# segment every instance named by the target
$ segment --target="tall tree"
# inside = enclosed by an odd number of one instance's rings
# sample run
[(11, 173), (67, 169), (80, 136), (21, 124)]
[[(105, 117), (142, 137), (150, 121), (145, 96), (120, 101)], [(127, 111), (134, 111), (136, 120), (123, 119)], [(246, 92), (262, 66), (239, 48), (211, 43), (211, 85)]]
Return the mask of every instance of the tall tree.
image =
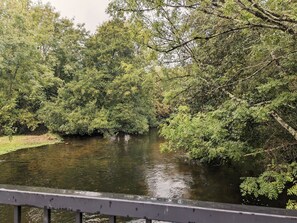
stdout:
[[(143, 0), (139, 1), (131, 0), (120, 1), (114, 0), (110, 5), (110, 10), (116, 16), (126, 16), (133, 22), (135, 29), (143, 38), (143, 44), (160, 53), (159, 58), (163, 61), (165, 75), (169, 88), (166, 93), (167, 98), (175, 111), (172, 116), (162, 128), (161, 133), (168, 141), (163, 147), (170, 150), (183, 149), (192, 158), (198, 159), (209, 162), (220, 160), (233, 160), (261, 153), (273, 165), (268, 165), (267, 170), (260, 178), (248, 178), (242, 185), (242, 190), (244, 194), (264, 195), (270, 198), (277, 198), (278, 194), (287, 189), (288, 185), (294, 185), (296, 181), (295, 167), (296, 155), (293, 151), (296, 149), (297, 109), (296, 49), (297, 19), (296, 15), (297, 5), (294, 1), (231, 0), (217, 1), (210, 0), (190, 1), (168, 0), (153, 1)], [(280, 181), (285, 172), (289, 176)], [(289, 192), (296, 195), (296, 189)], [(174, 108), (180, 106), (179, 110)]]
[(97, 132), (107, 134), (118, 132), (137, 133), (145, 133), (154, 120), (154, 110), (152, 104), (152, 91), (153, 87), (147, 70), (145, 70), (145, 61), (143, 60), (141, 51), (136, 51), (137, 46), (133, 40), (129, 29), (129, 25), (119, 20), (115, 20), (107, 22), (98, 28), (97, 32), (87, 40), (82, 62), (84, 67), (81, 71), (76, 73), (75, 77), (60, 90), (56, 100), (47, 104), (41, 111), (41, 116), (48, 127), (52, 130), (67, 134), (92, 134)]
[(76, 71), (82, 68), (82, 63), (81, 52), (84, 47), (84, 42), (87, 37), (87, 33), (84, 28), (80, 25), (76, 27), (71, 20), (61, 18), (49, 5), (33, 4), (28, 0), (5, 0), (0, 2), (0, 25), (1, 29), (0, 36), (0, 94), (1, 98), (0, 103), (0, 134), (11, 134), (15, 132), (20, 132), (24, 130), (33, 130), (44, 122), (38, 118), (38, 111), (47, 100), (52, 100), (57, 94), (58, 89), (66, 82), (70, 81)]
[(0, 22), (1, 29), (0, 36), (0, 64), (1, 74), (0, 87), (1, 100), (0, 113), (0, 124), (1, 122), (0, 132), (10, 133), (14, 130), (10, 127), (16, 127), (21, 125), (34, 128), (37, 124), (34, 113), (36, 104), (39, 99), (39, 94), (37, 93), (39, 86), (35, 84), (37, 77), (37, 71), (36, 64), (39, 59), (39, 56), (36, 43), (34, 41), (34, 29), (30, 9), (29, 1), (24, 0), (20, 1), (6, 0), (0, 2), (0, 9), (1, 13)]

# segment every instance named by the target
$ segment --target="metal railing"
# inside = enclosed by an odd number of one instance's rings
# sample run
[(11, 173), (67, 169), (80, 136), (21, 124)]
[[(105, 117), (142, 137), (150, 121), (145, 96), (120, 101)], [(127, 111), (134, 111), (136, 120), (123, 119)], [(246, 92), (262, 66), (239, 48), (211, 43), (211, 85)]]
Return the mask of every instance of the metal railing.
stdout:
[(5, 185), (0, 185), (0, 204), (10, 205), (14, 205), (14, 223), (21, 223), (21, 216), (22, 206), (30, 206), (44, 209), (44, 223), (51, 223), (51, 210), (56, 209), (61, 209), (76, 212), (76, 223), (83, 223), (82, 213), (95, 213), (110, 216), (108, 220), (112, 223), (116, 222), (116, 217), (120, 216), (141, 219), (146, 219), (146, 223), (155, 220), (186, 223), (192, 222), (201, 223), (293, 223), (297, 223), (297, 211), (281, 209), (229, 204), (183, 200), (159, 199), (140, 196), (77, 191), (43, 188)]

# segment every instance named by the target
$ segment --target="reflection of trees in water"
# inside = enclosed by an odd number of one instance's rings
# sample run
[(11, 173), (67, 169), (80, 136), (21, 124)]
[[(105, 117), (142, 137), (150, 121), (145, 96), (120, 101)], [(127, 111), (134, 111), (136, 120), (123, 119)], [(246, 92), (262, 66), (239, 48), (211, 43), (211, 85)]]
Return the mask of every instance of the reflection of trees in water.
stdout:
[(174, 165), (166, 164), (158, 164), (146, 170), (146, 180), (148, 185), (149, 191), (149, 196), (157, 197), (172, 198), (189, 198), (189, 187), (188, 182), (191, 181), (191, 176), (180, 173), (176, 171), (176, 167)]
[(181, 161), (176, 164), (178, 172), (182, 172), (190, 174), (192, 176), (192, 180), (189, 185), (190, 189), (190, 198), (197, 200), (210, 201), (230, 203), (242, 203), (243, 201), (239, 189), (239, 185), (241, 182), (241, 177), (247, 175), (256, 174), (260, 169), (259, 163), (255, 160), (245, 160), (247, 161), (234, 162), (227, 165), (219, 166), (213, 166), (202, 164), (198, 162), (194, 163)]
[[(235, 171), (227, 166), (225, 170), (220, 167), (212, 168), (196, 165), (187, 165), (177, 160), (175, 154), (161, 154), (159, 147), (163, 140), (159, 138), (156, 130), (145, 136), (125, 135), (119, 135), (111, 139), (105, 139), (98, 137), (87, 137), (66, 139), (64, 144), (55, 145), (36, 149), (22, 150), (0, 157), (5, 161), (0, 163), (0, 184), (14, 184), (89, 191), (108, 192), (143, 195), (172, 198), (186, 198), (227, 202), (231, 199), (236, 200), (237, 193), (234, 189), (239, 187), (233, 183), (238, 179)], [(53, 218), (59, 223), (68, 223), (64, 219), (73, 219), (68, 222), (73, 222), (74, 214), (62, 214), (58, 212), (53, 212)], [(34, 220), (25, 222), (42, 222), (43, 210), (39, 211), (32, 209), (28, 215)], [(95, 216), (88, 218), (89, 222), (99, 222)], [(0, 213), (0, 221), (4, 215)], [(8, 222), (6, 216), (4, 222)]]

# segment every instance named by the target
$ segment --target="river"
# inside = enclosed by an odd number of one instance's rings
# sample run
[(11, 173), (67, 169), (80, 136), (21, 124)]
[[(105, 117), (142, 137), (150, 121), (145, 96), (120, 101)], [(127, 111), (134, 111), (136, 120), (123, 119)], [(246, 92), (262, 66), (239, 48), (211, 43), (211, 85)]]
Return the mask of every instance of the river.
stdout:
[[(240, 176), (250, 175), (253, 170), (251, 166), (240, 168), (236, 166), (217, 166), (209, 167), (202, 165), (195, 165), (183, 162), (177, 154), (160, 153), (160, 144), (164, 141), (158, 135), (156, 130), (151, 130), (149, 134), (142, 136), (123, 135), (106, 139), (98, 136), (88, 137), (76, 137), (66, 138), (62, 144), (51, 145), (38, 148), (20, 150), (0, 157), (0, 184), (7, 184), (80, 190), (102, 192), (122, 193), (167, 198), (179, 198), (218, 202), (235, 203), (239, 204), (244, 202), (239, 192)], [(25, 210), (23, 222), (40, 222), (42, 211), (34, 208)], [(62, 223), (73, 222), (74, 215), (70, 213), (55, 212), (53, 216), (53, 222)], [(0, 222), (12, 223), (12, 207), (0, 207)], [(89, 218), (87, 222), (96, 222), (97, 217), (91, 216), (84, 217)]]

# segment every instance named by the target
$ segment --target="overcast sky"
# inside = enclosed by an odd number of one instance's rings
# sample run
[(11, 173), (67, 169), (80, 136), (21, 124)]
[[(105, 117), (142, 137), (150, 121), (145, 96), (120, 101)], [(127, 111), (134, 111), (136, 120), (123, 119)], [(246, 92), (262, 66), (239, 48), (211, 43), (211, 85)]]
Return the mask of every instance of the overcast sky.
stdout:
[(109, 18), (105, 11), (110, 0), (33, 0), (34, 3), (40, 1), (44, 3), (50, 2), (50, 3), (63, 17), (74, 18), (76, 23), (84, 23), (87, 30), (94, 32), (97, 26), (105, 21)]

